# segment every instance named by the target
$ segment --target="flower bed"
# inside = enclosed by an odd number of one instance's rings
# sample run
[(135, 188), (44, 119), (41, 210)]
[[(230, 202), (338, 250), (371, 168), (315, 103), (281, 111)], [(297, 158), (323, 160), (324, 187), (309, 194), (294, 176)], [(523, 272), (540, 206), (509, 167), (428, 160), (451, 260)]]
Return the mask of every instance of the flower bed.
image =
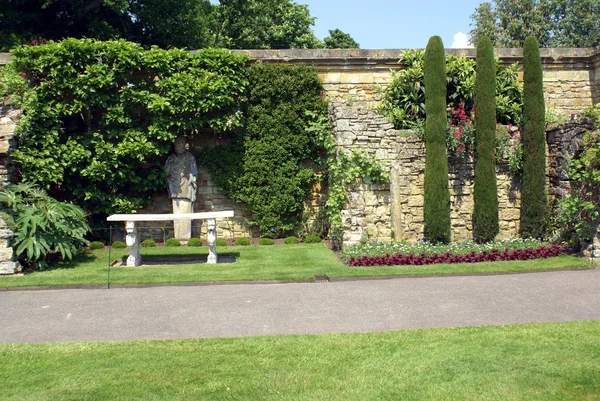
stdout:
[(449, 252), (441, 254), (400, 254), (402, 253), (392, 255), (388, 254), (376, 256), (372, 256), (350, 257), (347, 263), (351, 266), (378, 266), (385, 265), (389, 266), (398, 265), (425, 265), (439, 263), (453, 264), (456, 263), (468, 263), (502, 261), (519, 260), (524, 260), (546, 258), (557, 256), (566, 251), (566, 248), (560, 245), (553, 245), (549, 246), (540, 246), (536, 248), (514, 249), (510, 249), (506, 248), (502, 251), (495, 249), (488, 251), (477, 252), (473, 251), (467, 254), (462, 254), (454, 255)]

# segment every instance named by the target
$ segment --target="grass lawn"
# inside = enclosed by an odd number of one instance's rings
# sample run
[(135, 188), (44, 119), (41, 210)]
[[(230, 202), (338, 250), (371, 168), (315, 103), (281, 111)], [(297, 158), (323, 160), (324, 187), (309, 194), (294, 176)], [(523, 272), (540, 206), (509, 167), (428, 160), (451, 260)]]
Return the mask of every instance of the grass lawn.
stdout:
[(332, 400), (499, 400), (529, 401), (546, 400), (599, 400), (600, 393), (600, 321), (584, 322), (515, 325), (490, 327), (415, 330), (369, 334), (335, 334), (315, 336), (284, 336), (217, 339), (0, 345), (0, 400)]
[[(512, 261), (465, 264), (442, 264), (423, 266), (348, 267), (340, 262), (332, 251), (323, 244), (297, 244), (299, 245), (218, 247), (218, 254), (224, 259), (235, 256), (236, 263), (221, 263), (214, 265), (193, 262), (186, 264), (156, 265), (137, 267), (111, 267), (111, 284), (135, 284), (228, 281), (277, 280), (309, 281), (314, 279), (314, 275), (327, 275), (332, 278), (446, 274), (507, 272), (564, 268), (589, 267), (589, 263), (583, 259), (567, 255), (554, 258), (523, 261)], [(61, 263), (46, 271), (36, 271), (25, 275), (0, 277), (0, 287), (81, 285), (90, 284), (105, 285), (107, 282), (108, 250), (97, 250), (80, 256), (74, 261)], [(159, 247), (155, 248), (142, 248), (143, 260), (150, 262), (162, 257), (206, 257), (208, 252), (206, 248), (182, 247), (172, 248)], [(119, 259), (127, 254), (127, 250), (118, 250), (112, 249), (110, 260)]]

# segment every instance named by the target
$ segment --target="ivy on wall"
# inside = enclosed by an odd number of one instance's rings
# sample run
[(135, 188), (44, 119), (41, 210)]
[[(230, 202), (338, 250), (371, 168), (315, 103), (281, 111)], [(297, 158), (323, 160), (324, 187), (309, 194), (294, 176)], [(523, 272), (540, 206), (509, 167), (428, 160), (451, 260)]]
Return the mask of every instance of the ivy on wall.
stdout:
[(13, 153), (24, 182), (38, 183), (59, 199), (72, 199), (91, 213), (132, 212), (148, 203), (152, 192), (164, 188), (164, 160), (177, 134), (193, 135), (198, 128), (210, 127), (218, 132), (242, 126), (244, 121), (240, 106), (245, 101), (247, 57), (220, 50), (203, 50), (195, 54), (179, 49), (165, 50), (154, 48), (146, 50), (134, 43), (123, 41), (68, 40), (56, 43), (52, 42), (39, 46), (21, 46), (12, 51), (12, 63), (27, 84), (22, 106), (25, 112), (18, 127), (19, 148)]

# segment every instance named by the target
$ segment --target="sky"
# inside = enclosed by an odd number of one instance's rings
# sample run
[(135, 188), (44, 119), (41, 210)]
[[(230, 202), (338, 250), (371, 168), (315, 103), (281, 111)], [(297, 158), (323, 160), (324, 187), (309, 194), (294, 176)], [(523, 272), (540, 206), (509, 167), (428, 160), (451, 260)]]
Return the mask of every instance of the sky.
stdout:
[(460, 48), (471, 47), (468, 43), (468, 35), (470, 30), (471, 16), (477, 6), (486, 0), (356, 0), (296, 0), (297, 3), (308, 5), (311, 16), (318, 18), (313, 29), (319, 40), (329, 35), (329, 30), (338, 29), (351, 35), (363, 49), (384, 49), (425, 48), (430, 37), (436, 35), (441, 37), (446, 48), (455, 47)]

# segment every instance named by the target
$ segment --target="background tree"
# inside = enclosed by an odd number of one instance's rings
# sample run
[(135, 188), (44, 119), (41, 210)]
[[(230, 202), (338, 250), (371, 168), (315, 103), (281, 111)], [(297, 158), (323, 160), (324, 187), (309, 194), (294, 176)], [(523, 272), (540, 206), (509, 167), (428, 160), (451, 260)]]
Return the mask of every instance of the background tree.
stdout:
[(433, 243), (448, 243), (450, 239), (450, 197), (448, 185), (448, 166), (446, 144), (447, 117), (446, 112), (446, 93), (447, 87), (445, 67), (445, 53), (442, 40), (439, 36), (434, 36), (429, 41), (426, 48), (424, 63), (424, 79), (427, 90), (425, 98), (426, 120), (425, 130), (426, 140), (426, 159), (424, 193), (424, 234), (426, 239)]
[(523, 115), (524, 123), (523, 141), (524, 153), (522, 188), (520, 233), (523, 238), (543, 238), (546, 233), (546, 226), (548, 214), (546, 187), (545, 116), (545, 108), (543, 90), (542, 69), (538, 42), (533, 36), (525, 39), (524, 54), (524, 101), (523, 105), (524, 111)]
[(338, 29), (333, 30), (329, 30), (329, 37), (324, 38), (324, 42), (325, 48), (330, 49), (339, 49), (354, 48), (358, 49), (360, 46), (350, 35)]
[(492, 2), (485, 2), (478, 6), (471, 17), (472, 21), (471, 40), (474, 44), (480, 36), (489, 36), (495, 47), (522, 47), (527, 36), (536, 36), (541, 47), (594, 47), (600, 45), (600, 19), (596, 17), (600, 14), (600, 0), (492, 0)]
[(476, 146), (474, 196), (473, 233), (475, 241), (482, 243), (492, 241), (499, 232), (498, 209), (498, 201), (496, 184), (495, 157), (496, 109), (495, 100), (496, 76), (496, 64), (494, 58), (492, 41), (486, 37), (481, 37), (477, 43), (477, 70), (475, 86), (475, 107), (477, 111), (476, 126)]

